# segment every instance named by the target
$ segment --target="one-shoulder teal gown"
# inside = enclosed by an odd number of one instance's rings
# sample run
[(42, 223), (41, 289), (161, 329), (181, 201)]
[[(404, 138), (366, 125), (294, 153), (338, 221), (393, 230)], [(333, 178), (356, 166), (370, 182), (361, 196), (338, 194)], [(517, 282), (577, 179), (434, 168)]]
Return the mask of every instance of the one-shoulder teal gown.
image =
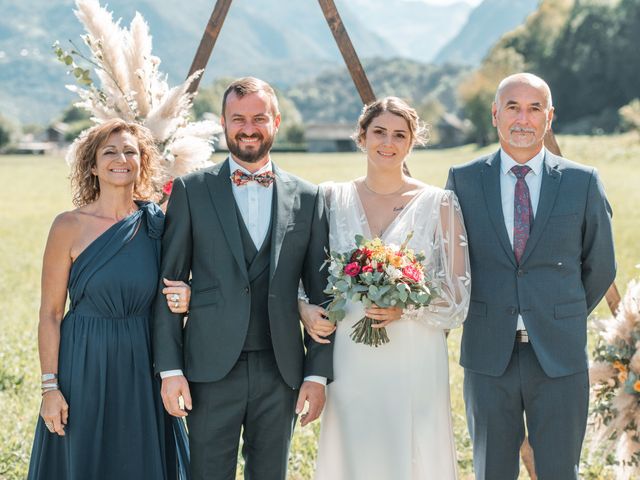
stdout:
[(163, 226), (163, 214), (155, 204), (140, 202), (138, 211), (110, 227), (81, 253), (72, 265), (69, 282), (70, 308), (62, 321), (59, 356), (59, 386), (69, 405), (69, 415), (65, 437), (50, 433), (40, 418), (36, 429), (28, 480), (171, 480), (178, 479), (175, 442), (171, 420), (165, 413), (159, 393), (159, 384), (153, 374), (150, 335), (151, 307), (158, 283), (159, 242)]

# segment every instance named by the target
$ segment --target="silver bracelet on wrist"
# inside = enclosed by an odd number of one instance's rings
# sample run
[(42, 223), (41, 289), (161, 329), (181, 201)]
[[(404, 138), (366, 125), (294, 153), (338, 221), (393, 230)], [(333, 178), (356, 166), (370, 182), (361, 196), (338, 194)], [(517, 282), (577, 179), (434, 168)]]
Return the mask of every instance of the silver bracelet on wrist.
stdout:
[(52, 380), (56, 380), (58, 376), (57, 373), (45, 373), (41, 375), (41, 381), (44, 382)]
[(44, 396), (44, 394), (49, 393), (49, 392), (59, 390), (59, 386), (56, 384), (51, 384), (51, 386), (43, 387), (42, 387), (41, 391), (41, 395)]

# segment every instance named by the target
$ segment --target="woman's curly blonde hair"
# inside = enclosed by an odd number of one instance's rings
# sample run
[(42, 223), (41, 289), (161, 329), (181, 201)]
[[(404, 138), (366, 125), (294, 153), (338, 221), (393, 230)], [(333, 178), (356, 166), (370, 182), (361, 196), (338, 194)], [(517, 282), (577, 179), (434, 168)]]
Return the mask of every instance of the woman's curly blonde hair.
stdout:
[(140, 174), (134, 186), (134, 199), (155, 201), (159, 198), (160, 175), (161, 171), (160, 154), (150, 131), (144, 126), (119, 119), (112, 119), (89, 129), (74, 143), (74, 150), (71, 160), (71, 171), (70, 175), (74, 206), (80, 207), (97, 200), (100, 195), (100, 185), (96, 176), (91, 171), (96, 165), (97, 151), (107, 140), (111, 134), (124, 131), (129, 133), (137, 139), (140, 156)]
[(423, 146), (428, 142), (429, 136), (428, 126), (420, 119), (415, 109), (410, 106), (403, 100), (394, 96), (388, 96), (364, 106), (358, 121), (357, 129), (352, 136), (352, 138), (359, 148), (363, 151), (366, 149), (364, 143), (367, 129), (375, 118), (386, 112), (391, 113), (405, 119), (409, 127), (410, 135), (411, 147), (417, 144)]

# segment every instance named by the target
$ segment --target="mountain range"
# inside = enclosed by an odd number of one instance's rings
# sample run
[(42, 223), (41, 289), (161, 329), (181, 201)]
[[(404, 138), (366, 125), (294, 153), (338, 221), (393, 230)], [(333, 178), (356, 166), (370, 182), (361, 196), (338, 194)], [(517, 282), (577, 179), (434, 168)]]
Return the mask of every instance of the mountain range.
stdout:
[[(235, 0), (232, 4), (209, 63), (202, 85), (222, 76), (256, 75), (284, 89), (307, 82), (327, 71), (333, 71), (342, 65), (340, 54), (316, 0)], [(69, 39), (82, 48), (82, 26), (73, 14), (74, 0), (0, 0), (0, 115), (17, 123), (49, 123), (76, 98), (63, 87), (74, 80), (65, 74), (65, 67), (56, 60), (51, 50), (51, 44), (58, 39), (64, 48), (70, 48)], [(436, 6), (417, 0), (336, 0), (336, 4), (359, 56), (364, 59), (377, 58), (387, 59), (399, 57), (428, 62), (436, 58), (443, 64), (449, 58), (441, 52), (465, 31), (488, 31), (499, 36), (510, 28), (484, 22), (501, 17), (500, 11), (511, 12), (513, 4), (536, 3), (531, 0), (486, 0), (474, 9), (464, 0), (445, 6)], [(161, 70), (167, 73), (170, 83), (175, 84), (186, 75), (215, 2), (211, 0), (192, 0), (185, 2), (166, 0), (109, 0), (108, 7), (126, 26), (137, 10), (146, 18), (154, 39), (154, 53), (163, 60)], [(468, 52), (465, 58), (481, 58), (491, 45), (482, 45), (479, 52)], [(459, 49), (451, 48), (451, 61), (459, 59)], [(488, 9), (493, 12), (493, 16), (475, 14)]]
[[(473, 8), (468, 2), (460, 1), (446, 5), (430, 4), (420, 0), (348, 0), (348, 8), (356, 12), (360, 21), (370, 29), (374, 31), (381, 37), (397, 52), (398, 56), (427, 63), (432, 61), (441, 49), (458, 34), (466, 22)], [(389, 57), (388, 52), (376, 52), (377, 57)], [(347, 5), (347, 0), (343, 0), (338, 6)]]
[(466, 22), (460, 29), (456, 36), (441, 48), (433, 60), (436, 63), (451, 63), (469, 65), (478, 65), (496, 42), (506, 33), (514, 29), (523, 23), (528, 15), (535, 11), (541, 0), (485, 0), (470, 13)]

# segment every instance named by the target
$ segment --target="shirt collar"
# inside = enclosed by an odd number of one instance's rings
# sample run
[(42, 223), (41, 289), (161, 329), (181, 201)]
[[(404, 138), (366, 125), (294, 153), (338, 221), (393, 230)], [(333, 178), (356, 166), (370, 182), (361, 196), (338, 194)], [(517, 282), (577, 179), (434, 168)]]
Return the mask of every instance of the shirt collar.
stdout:
[[(532, 172), (536, 175), (539, 175), (541, 172), (544, 159), (546, 151), (544, 145), (541, 150), (532, 158), (525, 164), (530, 167)], [(508, 174), (512, 167), (520, 164), (511, 157), (502, 149), (500, 150), (501, 158), (501, 170), (504, 175)]]
[[(232, 155), (229, 155), (228, 159), (229, 159), (230, 172), (232, 173), (238, 169), (248, 174), (252, 174), (245, 168), (239, 164), (234, 160)], [(254, 173), (254, 174), (258, 174), (262, 173), (266, 171), (272, 171), (272, 164), (271, 159), (260, 169)]]

